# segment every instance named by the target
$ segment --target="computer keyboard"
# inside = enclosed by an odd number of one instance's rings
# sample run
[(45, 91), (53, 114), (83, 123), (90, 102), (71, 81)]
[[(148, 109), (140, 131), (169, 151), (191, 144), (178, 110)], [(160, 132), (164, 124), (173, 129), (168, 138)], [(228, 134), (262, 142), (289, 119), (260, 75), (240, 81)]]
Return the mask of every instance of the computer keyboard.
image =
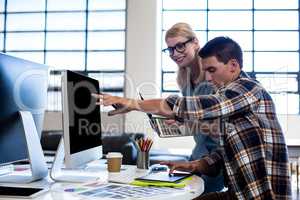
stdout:
[(126, 185), (121, 185), (110, 183), (100, 187), (98, 187), (78, 194), (87, 197), (95, 197), (109, 199), (142, 199), (149, 198), (165, 194), (173, 194), (176, 192), (180, 192), (184, 189), (180, 188), (176, 188), (158, 187), (141, 187)]
[(2, 176), (10, 174), (12, 171), (13, 173), (14, 167), (12, 164), (7, 164), (9, 165), (0, 165), (0, 176)]
[(185, 136), (185, 130), (184, 126), (180, 126), (176, 124), (166, 124), (165, 121), (167, 119), (161, 118), (154, 118), (154, 121), (156, 125), (158, 128), (158, 133), (160, 137), (174, 137)]

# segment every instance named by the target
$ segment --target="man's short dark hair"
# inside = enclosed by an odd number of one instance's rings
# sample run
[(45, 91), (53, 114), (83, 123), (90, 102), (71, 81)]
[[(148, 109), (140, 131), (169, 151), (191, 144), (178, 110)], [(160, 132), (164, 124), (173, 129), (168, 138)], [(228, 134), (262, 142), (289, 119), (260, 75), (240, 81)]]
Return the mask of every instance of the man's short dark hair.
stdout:
[(219, 62), (224, 62), (222, 63), (227, 64), (230, 59), (236, 59), (239, 64), (241, 69), (243, 66), (243, 57), (241, 48), (239, 44), (230, 38), (228, 37), (217, 37), (207, 42), (201, 50), (200, 50), (198, 55), (202, 58), (206, 58), (208, 57), (215, 56)]

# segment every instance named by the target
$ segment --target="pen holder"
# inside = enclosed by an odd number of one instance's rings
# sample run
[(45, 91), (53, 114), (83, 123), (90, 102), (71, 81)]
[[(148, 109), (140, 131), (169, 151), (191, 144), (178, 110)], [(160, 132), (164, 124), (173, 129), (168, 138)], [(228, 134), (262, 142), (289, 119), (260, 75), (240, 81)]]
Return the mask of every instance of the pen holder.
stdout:
[(138, 150), (137, 163), (137, 168), (140, 169), (148, 169), (149, 167), (149, 152), (139, 151)]

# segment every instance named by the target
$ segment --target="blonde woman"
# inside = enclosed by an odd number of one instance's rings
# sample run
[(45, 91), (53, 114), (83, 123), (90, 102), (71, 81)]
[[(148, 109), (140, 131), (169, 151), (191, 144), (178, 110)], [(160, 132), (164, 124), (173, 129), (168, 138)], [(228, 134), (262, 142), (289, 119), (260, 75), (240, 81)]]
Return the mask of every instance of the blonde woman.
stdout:
[[(185, 23), (178, 23), (174, 25), (166, 32), (165, 41), (168, 47), (162, 51), (168, 53), (171, 59), (176, 63), (178, 67), (177, 72), (177, 83), (180, 89), (183, 96), (188, 96), (207, 95), (213, 93), (214, 89), (213, 85), (205, 81), (205, 74), (202, 70), (201, 65), (201, 58), (197, 55), (200, 48), (199, 41), (195, 33), (192, 29), (189, 24)], [(213, 140), (211, 137), (204, 134), (194, 134), (194, 139), (196, 144), (190, 157), (190, 160), (197, 160), (207, 155), (211, 152), (218, 147), (217, 141)], [(219, 176), (214, 177), (210, 177), (203, 175), (201, 176), (205, 181), (205, 192), (212, 192), (222, 190), (224, 186), (224, 182), (222, 174), (217, 175)]]

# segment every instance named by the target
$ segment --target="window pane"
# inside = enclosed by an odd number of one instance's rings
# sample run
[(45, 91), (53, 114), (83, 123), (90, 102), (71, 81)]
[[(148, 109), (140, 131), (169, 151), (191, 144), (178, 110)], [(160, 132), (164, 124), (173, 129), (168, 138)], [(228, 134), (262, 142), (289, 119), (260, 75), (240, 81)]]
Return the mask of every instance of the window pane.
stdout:
[(181, 22), (185, 22), (191, 25), (192, 28), (198, 30), (205, 30), (206, 28), (206, 16), (205, 12), (193, 11), (176, 11), (178, 12), (172, 11), (167, 11), (163, 12), (163, 28), (164, 30), (168, 29), (173, 25), (176, 23)]
[(208, 3), (208, 8), (211, 9), (251, 9), (252, 7), (252, 0), (225, 0), (227, 1), (221, 0), (209, 0)]
[(297, 94), (290, 94), (283, 93), (279, 94), (271, 94), (272, 97), (275, 103), (276, 109), (276, 113), (279, 114), (298, 114), (299, 108), (299, 95)]
[(163, 0), (163, 8), (166, 9), (200, 9), (206, 9), (207, 5), (206, 0), (172, 0)]
[[(0, 53), (5, 49), (8, 54), (36, 62), (40, 63), (44, 63), (56, 70), (62, 70), (67, 69), (79, 71), (87, 70), (88, 65), (90, 70), (108, 70), (112, 71), (117, 70), (121, 71), (125, 69), (125, 42), (126, 20), (126, 0), (112, 0), (108, 1), (88, 0), (28, 0), (24, 1), (14, 0), (0, 0)], [(52, 91), (60, 86), (58, 80), (61, 75), (51, 75), (49, 85), (49, 110), (61, 110), (61, 95), (59, 91)], [(111, 90), (123, 95), (122, 90), (124, 85), (123, 81), (120, 87), (116, 90)], [(86, 16), (86, 5), (89, 5), (89, 17)], [(4, 39), (3, 30), (6, 30), (6, 42)], [(4, 14), (7, 14), (6, 21), (4, 25)], [(86, 29), (91, 30), (86, 36)], [(7, 10), (5, 10), (5, 2), (7, 2)], [(88, 48), (92, 51), (91, 53)]]
[(49, 82), (48, 86), (53, 88), (54, 87), (61, 88), (61, 74), (57, 74), (53, 75), (55, 74), (50, 74), (49, 79), (48, 83)]
[(113, 0), (105, 1), (93, 0), (89, 0), (89, 9), (92, 10), (103, 10), (120, 9), (126, 9), (126, 0)]
[(94, 78), (98, 80), (100, 85), (101, 90), (106, 89), (110, 89), (108, 88), (115, 89), (122, 89), (124, 84), (124, 73), (89, 73), (89, 76)]
[(247, 51), (252, 50), (252, 32), (248, 31), (209, 31), (208, 34), (209, 40), (219, 36), (227, 36), (239, 43), (239, 44), (244, 51), (249, 50)]
[(257, 9), (298, 9), (298, 0), (254, 0), (254, 7)]
[(253, 53), (251, 52), (243, 52), (243, 70), (247, 72), (252, 72), (253, 61), (252, 56), (253, 58)]
[(125, 48), (125, 33), (120, 31), (121, 32), (89, 32), (88, 35), (88, 49), (91, 50), (103, 49), (104, 50), (114, 50), (112, 49), (124, 50)]
[(2, 14), (0, 14), (0, 31), (3, 31), (4, 29), (4, 15)]
[(50, 30), (84, 30), (85, 28), (85, 13), (48, 13), (47, 18), (47, 29)]
[(250, 11), (209, 11), (208, 14), (208, 19), (209, 21), (208, 28), (214, 30), (251, 30), (252, 28), (252, 15)]
[(44, 30), (45, 18), (44, 13), (35, 13), (31, 14), (25, 13), (27, 14), (8, 14), (7, 17), (7, 31), (18, 31), (37, 30)]
[(256, 77), (259, 82), (265, 87), (267, 91), (272, 92), (297, 92), (298, 88), (297, 77), (297, 75), (279, 74), (257, 74)]
[(2, 33), (0, 33), (0, 51), (3, 51), (4, 45), (4, 34)]
[(162, 61), (163, 71), (176, 71), (178, 68), (175, 62), (170, 58), (168, 54), (164, 53), (162, 53)]
[(207, 37), (207, 32), (205, 31), (195, 31), (196, 35), (197, 36), (200, 43), (201, 48), (203, 45), (204, 47), (204, 45), (207, 41), (208, 40)]
[(61, 93), (60, 91), (48, 91), (47, 102), (48, 100), (48, 108), (46, 109), (53, 111), (60, 111), (62, 110), (62, 106)]
[(0, 0), (0, 12), (4, 12), (5, 6), (5, 0)]
[[(292, 101), (291, 108), (281, 106), (279, 113), (285, 114), (290, 113), (299, 114), (299, 94), (288, 94), (285, 92), (298, 93), (298, 80), (296, 75), (287, 73), (295, 73), (299, 72), (299, 12), (299, 0), (243, 0), (240, 1), (232, 0), (225, 1), (221, 0), (210, 0), (202, 3), (203, 7), (201, 8), (196, 7), (197, 2), (192, 5), (185, 5), (186, 1), (174, 0), (163, 0), (163, 22), (162, 31), (163, 35), (162, 42), (162, 47), (167, 48), (164, 39), (165, 31), (175, 23), (187, 17), (187, 13), (201, 13), (202, 18), (191, 27), (199, 31), (200, 46), (207, 33), (207, 39), (209, 40), (218, 36), (228, 36), (239, 43), (243, 51), (243, 71), (250, 72), (284, 73), (283, 75), (255, 74), (260, 81), (270, 90), (275, 93), (277, 107), (282, 104)], [(170, 72), (174, 71), (174, 73), (163, 73), (163, 90), (177, 90), (176, 73), (177, 67), (167, 54), (162, 53), (162, 72)], [(187, 23), (193, 24), (199, 17), (195, 14), (187, 19)], [(207, 20), (203, 22), (200, 20), (206, 20), (205, 14), (208, 13)], [(254, 5), (254, 11), (251, 9)], [(190, 12), (185, 10), (191, 9)], [(167, 94), (164, 91), (163, 95)]]
[[(255, 29), (260, 30), (275, 30), (273, 29), (280, 30), (297, 30), (299, 22), (298, 21), (298, 12), (296, 11), (256, 11), (254, 15), (255, 23), (254, 21), (255, 27)], [(274, 22), (272, 23), (269, 22)]]
[(88, 28), (89, 30), (110, 29), (125, 29), (125, 12), (92, 12), (94, 13), (89, 13), (89, 17)]
[(28, 0), (24, 1), (16, 0), (7, 0), (7, 11), (9, 12), (13, 12), (30, 11), (44, 11), (45, 9), (45, 0)]
[(43, 64), (44, 62), (44, 52), (7, 52), (7, 54), (17, 57), (21, 58), (35, 62)]
[(295, 72), (299, 71), (299, 55), (298, 53), (288, 52), (256, 52), (255, 55), (255, 70), (258, 71), (282, 72)]
[(83, 32), (69, 32), (53, 33), (49, 32), (51, 33), (47, 33), (46, 48), (49, 50), (84, 50), (85, 46), (85, 33)]
[(43, 50), (44, 48), (44, 33), (42, 32), (40, 33), (7, 33), (6, 38), (6, 49), (7, 51), (14, 50)]
[(84, 64), (85, 66), (84, 57), (84, 53), (80, 52), (47, 52), (46, 55), (46, 64), (51, 66), (52, 67), (57, 70), (67, 69), (72, 70), (84, 70)]
[(73, 1), (67, 0), (47, 0), (47, 9), (50, 11), (58, 11), (63, 10), (61, 11), (70, 10), (85, 10), (86, 8), (86, 0), (71, 0)]
[(163, 90), (179, 90), (179, 89), (176, 82), (176, 73), (164, 73), (163, 76)]
[(283, 32), (285, 31), (280, 32), (276, 32), (274, 31), (270, 32), (264, 31), (260, 31), (262, 32), (255, 32), (255, 40), (254, 38), (255, 45), (255, 49), (258, 50), (263, 50), (267, 51), (268, 50), (272, 51), (277, 50), (282, 50), (282, 51), (286, 50), (290, 50), (290, 51), (299, 49), (299, 33), (295, 31), (296, 32)]
[(88, 53), (87, 68), (89, 70), (124, 70), (125, 68), (124, 63), (125, 65), (125, 61), (124, 52), (90, 52)]

